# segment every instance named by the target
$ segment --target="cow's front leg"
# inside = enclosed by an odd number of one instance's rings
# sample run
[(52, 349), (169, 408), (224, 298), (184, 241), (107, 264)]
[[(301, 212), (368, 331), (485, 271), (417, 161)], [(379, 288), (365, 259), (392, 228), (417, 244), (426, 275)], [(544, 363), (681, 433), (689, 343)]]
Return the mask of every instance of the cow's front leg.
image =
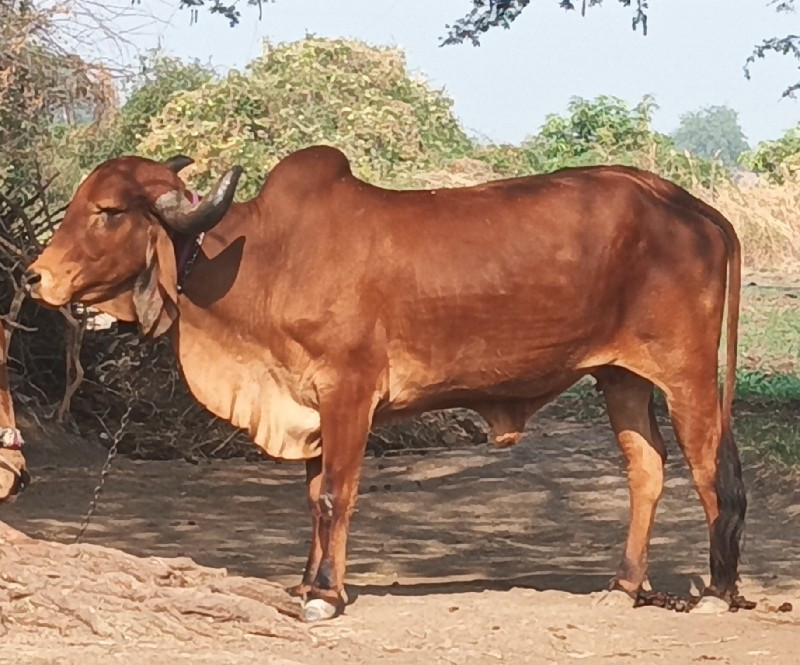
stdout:
[(312, 519), (312, 529), (309, 555), (305, 566), (301, 583), (288, 589), (288, 593), (293, 596), (305, 599), (309, 592), (316, 578), (322, 556), (322, 548), (319, 529), (321, 512), (319, 502), (321, 493), (322, 471), (322, 461), (320, 456), (306, 461), (306, 488), (309, 508)]
[(318, 531), (322, 552), (321, 560), (304, 609), (304, 616), (307, 621), (316, 621), (331, 618), (343, 610), (345, 602), (344, 589), (347, 539), (350, 519), (355, 506), (365, 447), (374, 408), (373, 393), (358, 386), (345, 386), (321, 399), (322, 461), (321, 490), (318, 502), (319, 526)]

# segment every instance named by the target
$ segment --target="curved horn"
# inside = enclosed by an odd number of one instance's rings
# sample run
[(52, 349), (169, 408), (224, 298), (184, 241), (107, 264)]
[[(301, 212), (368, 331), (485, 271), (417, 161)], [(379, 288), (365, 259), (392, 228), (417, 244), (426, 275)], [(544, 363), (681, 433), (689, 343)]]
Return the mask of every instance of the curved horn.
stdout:
[(243, 170), (240, 166), (235, 166), (229, 170), (218, 180), (207, 197), (195, 204), (188, 201), (182, 191), (173, 190), (158, 197), (154, 205), (154, 209), (164, 223), (174, 230), (184, 234), (197, 234), (210, 230), (223, 218), (232, 202), (238, 182)]
[(181, 170), (194, 163), (193, 159), (187, 156), (178, 154), (173, 156), (161, 163), (175, 173), (179, 173)]

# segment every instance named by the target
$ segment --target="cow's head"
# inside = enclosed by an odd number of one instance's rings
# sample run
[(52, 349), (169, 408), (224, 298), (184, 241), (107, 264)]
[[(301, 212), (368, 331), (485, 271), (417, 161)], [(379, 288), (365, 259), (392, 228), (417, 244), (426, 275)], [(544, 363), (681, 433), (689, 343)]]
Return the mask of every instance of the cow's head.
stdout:
[(30, 476), (26, 468), (26, 463), (21, 449), (22, 445), (22, 440), (18, 430), (12, 426), (8, 428), (0, 428), (0, 502), (15, 500), (16, 496), (30, 483)]
[(137, 322), (143, 334), (155, 337), (167, 331), (177, 316), (177, 273), (174, 249), (171, 237), (174, 233), (193, 235), (209, 230), (221, 220), (231, 204), (241, 172), (241, 167), (235, 167), (223, 175), (204, 199), (192, 202), (177, 172), (193, 162), (189, 157), (177, 156), (162, 163), (138, 157), (119, 157), (101, 164), (79, 186), (68, 207), (63, 221), (43, 253), (30, 267), (25, 278), (26, 287), (33, 298), (55, 308), (78, 301), (124, 321)]

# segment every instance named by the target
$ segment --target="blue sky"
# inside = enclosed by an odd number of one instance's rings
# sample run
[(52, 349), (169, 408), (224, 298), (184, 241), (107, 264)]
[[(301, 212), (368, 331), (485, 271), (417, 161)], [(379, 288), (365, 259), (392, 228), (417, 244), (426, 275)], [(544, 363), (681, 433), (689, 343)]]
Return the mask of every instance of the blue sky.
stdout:
[(472, 4), (467, 0), (285, 0), (265, 1), (263, 20), (257, 21), (257, 10), (242, 8), (244, 22), (233, 29), (223, 19), (201, 11), (198, 24), (190, 25), (188, 10), (176, 10), (177, 0), (151, 0), (149, 7), (160, 20), (140, 28), (129, 36), (138, 49), (159, 45), (170, 54), (207, 61), (223, 70), (241, 67), (261, 52), (264, 37), (274, 43), (299, 39), (309, 33), (327, 37), (352, 37), (374, 44), (400, 46), (406, 53), (410, 69), (446, 91), (455, 102), (454, 110), (469, 133), (496, 142), (517, 142), (537, 130), (548, 113), (563, 112), (571, 96), (615, 95), (635, 104), (645, 93), (654, 95), (660, 108), (655, 117), (656, 128), (669, 132), (676, 126), (682, 113), (708, 105), (727, 104), (736, 109), (750, 144), (775, 137), (800, 121), (800, 99), (779, 99), (784, 87), (800, 78), (796, 60), (775, 55), (755, 65), (751, 82), (744, 79), (742, 67), (754, 44), (764, 37), (800, 32), (800, 14), (778, 14), (763, 0), (651, 0), (649, 36), (630, 30), (631, 11), (613, 0), (605, 0), (605, 6), (588, 10), (586, 17), (559, 9), (557, 0), (534, 0), (510, 31), (496, 30), (485, 36), (480, 49), (467, 45), (439, 48), (438, 41), (445, 31), (444, 25), (463, 15)]

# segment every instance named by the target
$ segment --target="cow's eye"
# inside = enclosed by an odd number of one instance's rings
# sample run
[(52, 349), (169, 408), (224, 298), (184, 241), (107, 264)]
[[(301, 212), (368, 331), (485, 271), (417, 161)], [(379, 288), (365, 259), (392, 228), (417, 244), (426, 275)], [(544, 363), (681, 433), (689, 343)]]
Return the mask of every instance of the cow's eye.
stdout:
[(120, 222), (125, 211), (121, 209), (111, 208), (106, 208), (99, 211), (100, 216), (104, 225), (109, 226), (114, 226)]

